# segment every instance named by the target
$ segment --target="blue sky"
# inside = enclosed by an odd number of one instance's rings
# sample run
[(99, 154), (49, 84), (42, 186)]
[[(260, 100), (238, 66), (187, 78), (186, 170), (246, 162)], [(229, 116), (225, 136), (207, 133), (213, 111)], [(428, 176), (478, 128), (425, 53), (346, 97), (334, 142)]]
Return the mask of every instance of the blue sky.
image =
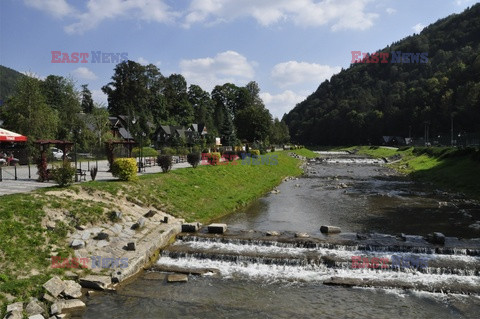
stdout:
[(88, 84), (96, 102), (107, 102), (100, 88), (110, 81), (116, 63), (92, 63), (90, 55), (86, 63), (52, 63), (52, 50), (70, 54), (95, 51), (106, 53), (128, 53), (128, 59), (143, 63), (155, 63), (164, 75), (182, 73), (190, 84), (197, 84), (210, 92), (215, 85), (231, 82), (241, 86), (253, 80), (258, 82), (263, 100), (273, 115), (279, 118), (316, 89), (319, 84), (350, 64), (352, 51), (372, 52), (414, 33), (420, 32), (425, 26), (453, 13), (459, 13), (478, 0), (376, 0), (124, 0), (0, 0), (0, 64), (22, 72), (32, 73), (41, 78), (54, 74), (72, 78), (79, 88), (81, 84)]

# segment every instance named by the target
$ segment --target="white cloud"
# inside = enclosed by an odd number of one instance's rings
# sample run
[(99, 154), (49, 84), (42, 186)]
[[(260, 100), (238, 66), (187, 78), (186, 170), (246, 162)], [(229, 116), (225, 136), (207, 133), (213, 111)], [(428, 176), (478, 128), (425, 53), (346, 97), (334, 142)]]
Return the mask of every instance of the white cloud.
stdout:
[(463, 6), (467, 4), (475, 2), (477, 0), (455, 0), (454, 3), (458, 6)]
[(366, 5), (371, 0), (324, 0), (320, 1), (308, 0), (264, 0), (260, 1), (256, 0), (246, 0), (242, 1), (232, 0), (193, 0), (185, 17), (184, 22), (184, 26), (188, 27), (196, 23), (215, 23), (234, 20), (235, 19), (245, 17), (252, 17), (263, 26), (267, 26), (284, 21), (290, 21), (297, 25), (304, 26), (319, 26), (330, 24), (333, 31), (344, 29), (357, 29), (364, 30), (371, 27), (378, 14), (366, 12)]
[(95, 90), (91, 90), (92, 96), (93, 101), (99, 104), (104, 106), (108, 105), (107, 95), (103, 93), (103, 91), (99, 89), (97, 90), (93, 89)]
[(23, 0), (26, 5), (48, 13), (54, 16), (54, 17), (61, 18), (75, 13), (75, 9), (64, 0)]
[(421, 23), (417, 23), (416, 25), (412, 27), (412, 30), (416, 33), (420, 33), (425, 27), (426, 26)]
[(272, 70), (271, 75), (274, 81), (281, 87), (287, 87), (302, 84), (312, 84), (317, 86), (325, 80), (330, 78), (334, 74), (340, 72), (341, 67), (337, 66), (319, 65), (321, 64), (293, 61), (289, 61), (275, 65)]
[(396, 13), (397, 10), (393, 8), (387, 8), (386, 11), (389, 15)]
[(190, 84), (197, 84), (207, 91), (211, 91), (215, 85), (221, 85), (227, 82), (233, 83), (239, 85), (244, 85), (250, 80), (252, 80), (255, 74), (254, 67), (254, 62), (248, 61), (246, 57), (234, 51), (226, 51), (217, 54), (215, 57), (210, 57), (180, 61), (180, 66), (181, 72)]
[(149, 63), (150, 62), (146, 59), (142, 57), (139, 57), (137, 60), (138, 63), (144, 65), (148, 65)]
[(97, 76), (90, 70), (86, 67), (80, 67), (72, 71), (72, 74), (76, 77), (83, 80), (96, 80), (97, 78)]
[(261, 97), (266, 107), (269, 109), (273, 116), (282, 119), (284, 113), (287, 113), (296, 106), (296, 104), (306, 99), (306, 95), (298, 94), (290, 90), (287, 90), (279, 94), (273, 95), (267, 92), (260, 93), (260, 97)]
[(87, 3), (87, 11), (75, 16), (78, 21), (65, 27), (65, 32), (72, 34), (76, 33), (80, 34), (97, 26), (104, 20), (108, 19), (123, 18), (134, 18), (145, 21), (152, 21), (164, 23), (172, 23), (179, 14), (179, 13), (171, 11), (170, 7), (162, 0), (89, 0)]

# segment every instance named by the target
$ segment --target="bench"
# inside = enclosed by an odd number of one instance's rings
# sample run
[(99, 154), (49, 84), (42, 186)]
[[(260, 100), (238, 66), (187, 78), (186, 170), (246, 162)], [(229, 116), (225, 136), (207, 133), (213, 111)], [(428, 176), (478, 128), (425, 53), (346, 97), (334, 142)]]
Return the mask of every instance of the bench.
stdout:
[(76, 176), (80, 176), (79, 182), (80, 181), (81, 181), (82, 176), (85, 182), (86, 180), (86, 174), (87, 176), (86, 170), (78, 169), (76, 171)]

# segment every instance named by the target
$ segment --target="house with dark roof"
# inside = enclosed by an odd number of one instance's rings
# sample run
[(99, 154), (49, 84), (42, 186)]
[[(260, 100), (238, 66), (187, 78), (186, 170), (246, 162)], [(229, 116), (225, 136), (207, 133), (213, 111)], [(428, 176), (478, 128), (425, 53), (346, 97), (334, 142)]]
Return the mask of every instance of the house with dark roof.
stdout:
[(188, 126), (161, 125), (154, 134), (154, 139), (156, 143), (157, 147), (168, 146), (176, 145), (182, 142), (186, 143), (188, 145), (192, 145), (196, 144), (199, 140), (205, 138), (208, 132), (204, 124), (192, 124)]

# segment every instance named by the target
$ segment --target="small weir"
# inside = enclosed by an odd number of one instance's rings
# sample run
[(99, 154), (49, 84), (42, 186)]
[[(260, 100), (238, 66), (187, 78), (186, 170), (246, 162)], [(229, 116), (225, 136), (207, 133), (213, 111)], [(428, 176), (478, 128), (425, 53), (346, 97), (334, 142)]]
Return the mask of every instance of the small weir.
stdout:
[[(277, 239), (265, 237), (259, 232), (235, 232), (231, 235), (191, 234), (181, 234), (176, 242), (162, 252), (159, 261), (152, 269), (158, 271), (171, 271), (195, 274), (220, 276), (226, 278), (236, 278), (286, 281), (317, 282), (332, 285), (412, 289), (434, 292), (452, 292), (466, 294), (480, 294), (480, 250), (478, 241), (452, 239), (446, 240), (446, 247), (438, 247), (418, 238), (411, 242), (385, 235), (363, 235), (363, 239), (352, 239), (356, 234), (344, 234), (335, 240), (319, 238), (293, 238), (292, 234), (283, 234)], [(464, 248), (449, 249), (448, 244), (454, 244)], [(422, 260), (424, 264), (419, 264), (414, 261)]]

